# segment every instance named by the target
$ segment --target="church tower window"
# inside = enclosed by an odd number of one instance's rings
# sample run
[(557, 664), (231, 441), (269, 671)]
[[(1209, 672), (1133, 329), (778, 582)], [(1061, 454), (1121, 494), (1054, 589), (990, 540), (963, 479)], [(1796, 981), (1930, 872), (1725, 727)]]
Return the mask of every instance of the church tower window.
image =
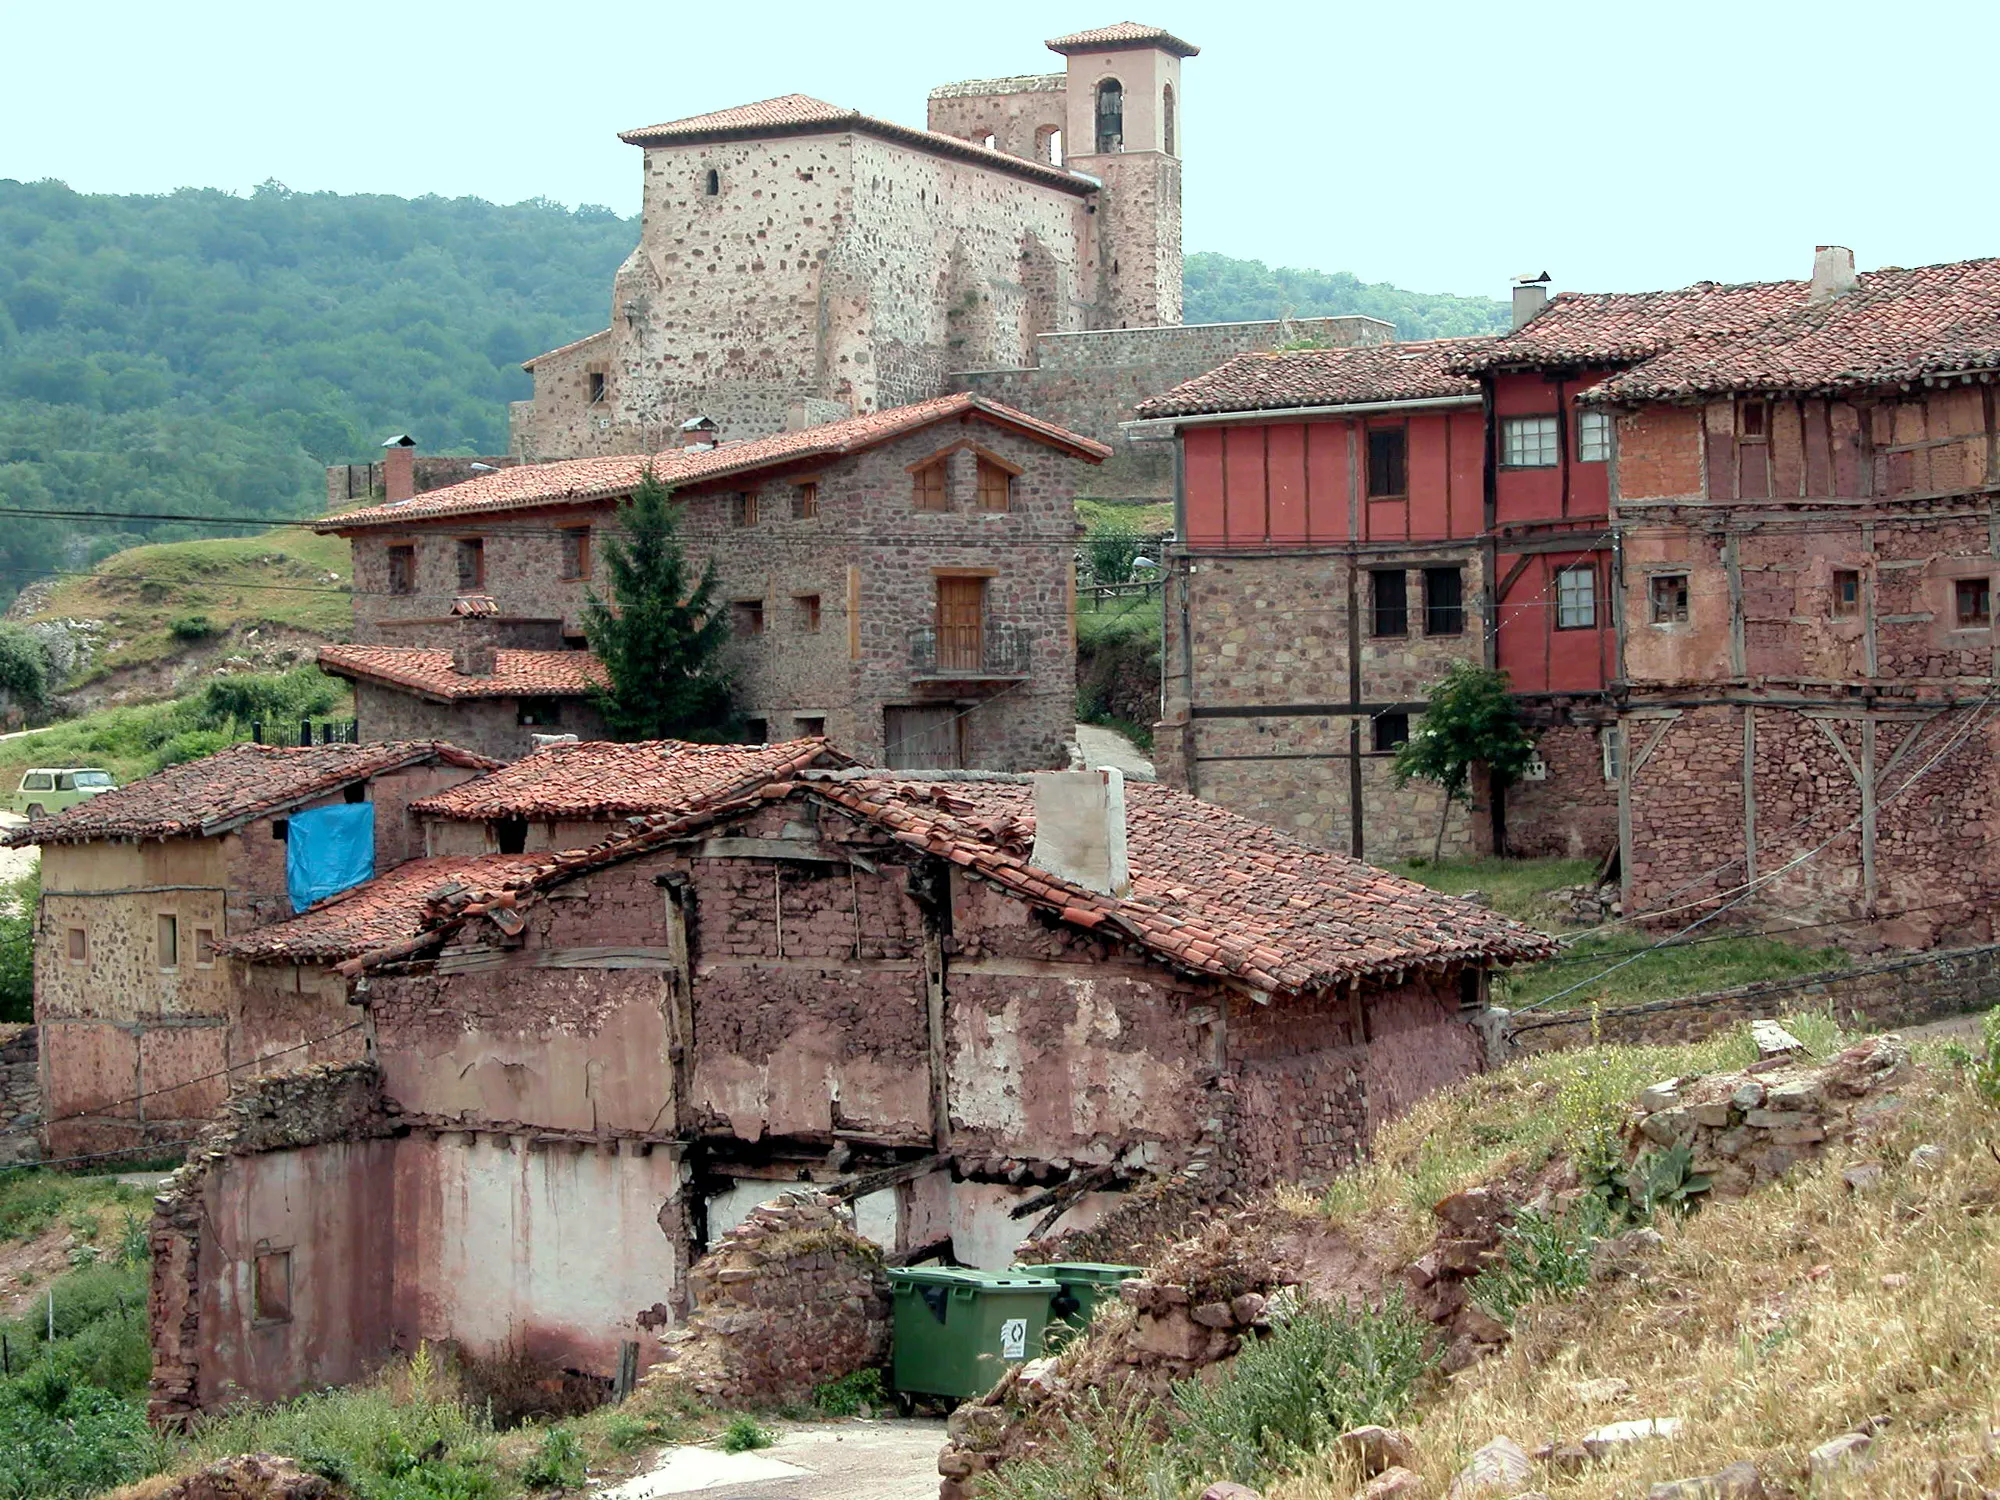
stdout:
[(1123, 86), (1116, 78), (1103, 80), (1098, 87), (1096, 101), (1096, 151), (1102, 154), (1122, 151)]

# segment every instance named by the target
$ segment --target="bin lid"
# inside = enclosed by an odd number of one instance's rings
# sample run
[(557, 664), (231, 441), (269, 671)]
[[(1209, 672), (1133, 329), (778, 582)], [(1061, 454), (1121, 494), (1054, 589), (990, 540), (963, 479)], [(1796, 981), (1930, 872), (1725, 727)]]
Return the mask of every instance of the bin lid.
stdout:
[(1060, 1289), (1060, 1283), (1053, 1279), (1018, 1270), (992, 1271), (958, 1267), (916, 1266), (886, 1268), (892, 1285), (974, 1287), (987, 1290), (1044, 1291), (1052, 1294)]
[(1063, 1262), (1018, 1266), (1013, 1269), (1024, 1274), (1049, 1276), (1065, 1282), (1113, 1284), (1144, 1275), (1144, 1268), (1136, 1266), (1093, 1262)]

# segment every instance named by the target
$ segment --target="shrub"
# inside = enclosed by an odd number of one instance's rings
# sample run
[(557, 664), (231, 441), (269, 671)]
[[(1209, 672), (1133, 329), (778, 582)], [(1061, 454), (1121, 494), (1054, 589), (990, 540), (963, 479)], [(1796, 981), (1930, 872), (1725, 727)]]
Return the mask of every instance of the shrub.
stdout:
[(46, 704), (55, 676), (48, 647), (36, 636), (21, 626), (0, 621), (0, 696), (29, 708), (37, 708)]
[(13, 881), (0, 885), (0, 1022), (30, 1022), (33, 1018), (34, 927), (39, 896), (39, 865)]
[(740, 1414), (730, 1419), (718, 1441), (718, 1445), (725, 1453), (736, 1453), (770, 1447), (775, 1441), (775, 1436), (748, 1414)]
[(1426, 1327), (1396, 1294), (1378, 1310), (1302, 1302), (1274, 1318), (1271, 1336), (1246, 1346), (1216, 1379), (1192, 1378), (1175, 1383), (1172, 1394), (1181, 1414), (1172, 1423), (1172, 1439), (1195, 1477), (1221, 1477), (1256, 1486), (1301, 1457), (1322, 1450), (1345, 1429), (1368, 1423), (1392, 1423), (1433, 1361), (1425, 1348)]
[(880, 1369), (871, 1367), (851, 1372), (835, 1380), (821, 1383), (813, 1390), (813, 1406), (830, 1416), (857, 1416), (882, 1407), (887, 1403)]
[(44, 1364), (22, 1377), (0, 1384), (0, 1500), (61, 1500), (95, 1494), (151, 1472), (158, 1464), (158, 1446), (146, 1424), (142, 1403), (78, 1381), (69, 1370)]
[(195, 613), (175, 617), (169, 622), (168, 629), (176, 639), (190, 642), (203, 640), (219, 633), (219, 629), (207, 615)]
[(1511, 1323), (1521, 1308), (1539, 1297), (1567, 1297), (1582, 1289), (1590, 1279), (1592, 1252), (1611, 1227), (1610, 1212), (1600, 1197), (1586, 1196), (1564, 1215), (1550, 1215), (1525, 1207), (1517, 1212), (1514, 1223), (1502, 1231), (1503, 1262), (1480, 1273), (1469, 1290), (1474, 1302), (1500, 1321)]
[(1972, 1053), (1970, 1075), (1974, 1089), (1989, 1103), (2000, 1107), (2000, 1007), (1996, 1007), (1988, 1013), (1983, 1022), (1981, 1050)]
[(1079, 1410), (1067, 1416), (1055, 1433), (1032, 1453), (981, 1477), (978, 1493), (984, 1500), (1174, 1500), (1189, 1491), (1175, 1471), (1175, 1453), (1161, 1446), (1158, 1435), (1164, 1421), (1160, 1407), (1149, 1399), (1107, 1408), (1098, 1389), (1087, 1390)]
[(521, 1482), (531, 1489), (564, 1489), (580, 1487), (585, 1481), (585, 1463), (582, 1449), (575, 1434), (568, 1426), (559, 1424), (546, 1431), (536, 1452), (521, 1468)]

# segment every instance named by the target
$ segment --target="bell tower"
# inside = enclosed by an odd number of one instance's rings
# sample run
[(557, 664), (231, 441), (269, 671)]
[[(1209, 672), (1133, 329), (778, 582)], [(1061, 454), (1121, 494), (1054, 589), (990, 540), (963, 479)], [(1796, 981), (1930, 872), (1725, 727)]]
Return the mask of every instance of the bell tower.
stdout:
[(1094, 222), (1095, 287), (1093, 328), (1179, 325), (1182, 314), (1181, 171), (1181, 62), (1199, 50), (1160, 28), (1125, 22), (1050, 40), (1046, 45), (1066, 58), (1066, 112), (1064, 165), (1102, 181)]

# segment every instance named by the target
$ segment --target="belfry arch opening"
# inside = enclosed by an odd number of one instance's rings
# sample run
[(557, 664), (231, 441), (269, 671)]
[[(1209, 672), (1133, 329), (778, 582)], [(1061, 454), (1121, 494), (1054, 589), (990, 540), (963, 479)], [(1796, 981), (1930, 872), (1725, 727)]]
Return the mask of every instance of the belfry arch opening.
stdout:
[(1162, 150), (1169, 155), (1176, 154), (1176, 102), (1174, 90), (1170, 83), (1163, 87), (1162, 106)]
[(1098, 85), (1096, 99), (1096, 151), (1101, 154), (1122, 151), (1123, 119), (1123, 86), (1116, 78), (1104, 80)]

